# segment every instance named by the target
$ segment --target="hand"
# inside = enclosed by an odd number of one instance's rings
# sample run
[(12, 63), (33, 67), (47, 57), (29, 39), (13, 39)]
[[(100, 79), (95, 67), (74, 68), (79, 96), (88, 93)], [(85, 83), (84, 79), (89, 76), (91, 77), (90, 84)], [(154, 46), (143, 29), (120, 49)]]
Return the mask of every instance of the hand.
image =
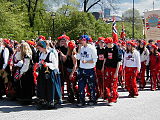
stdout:
[(84, 63), (84, 64), (88, 62), (85, 60), (83, 60), (82, 63)]
[(72, 80), (73, 78), (73, 74), (70, 74), (69, 79)]
[(104, 67), (102, 67), (101, 72), (104, 73)]
[(115, 72), (114, 77), (114, 78), (118, 78), (118, 72)]
[(19, 80), (22, 76), (22, 74), (19, 74)]
[(43, 59), (41, 62), (41, 64), (44, 64), (45, 63)]

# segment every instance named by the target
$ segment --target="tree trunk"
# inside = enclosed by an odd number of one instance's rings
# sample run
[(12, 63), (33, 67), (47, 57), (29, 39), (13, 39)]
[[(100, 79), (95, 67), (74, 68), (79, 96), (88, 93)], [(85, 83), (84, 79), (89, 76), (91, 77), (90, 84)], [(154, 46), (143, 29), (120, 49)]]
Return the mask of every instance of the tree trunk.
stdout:
[(87, 12), (87, 0), (84, 0), (84, 12)]

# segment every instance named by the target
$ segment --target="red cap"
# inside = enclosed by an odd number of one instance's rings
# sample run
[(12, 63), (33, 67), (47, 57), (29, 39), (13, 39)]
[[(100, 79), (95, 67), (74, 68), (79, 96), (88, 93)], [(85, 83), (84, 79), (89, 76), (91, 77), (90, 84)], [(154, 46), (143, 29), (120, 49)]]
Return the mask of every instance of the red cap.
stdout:
[(71, 41), (68, 43), (68, 47), (71, 49), (74, 49), (76, 45), (75, 44), (75, 43)]
[(157, 40), (157, 43), (160, 43), (160, 40)]
[(146, 41), (144, 40), (143, 40), (140, 42), (144, 45), (146, 45)]
[(127, 41), (126, 45), (127, 44), (130, 44), (132, 46), (136, 46), (136, 44), (131, 41)]
[(90, 36), (89, 39), (90, 37), (89, 42), (93, 42), (93, 40)]
[(40, 35), (39, 38), (39, 39), (46, 40), (45, 36)]
[(105, 38), (105, 42), (106, 44), (109, 43), (113, 43), (113, 41), (112, 37), (107, 37), (109, 38)]
[(58, 41), (59, 40), (63, 39), (70, 40), (70, 37), (65, 35), (61, 35), (63, 36), (58, 37)]
[(36, 45), (36, 43), (34, 41), (28, 40), (26, 42), (31, 45)]
[(121, 44), (123, 46), (125, 46), (126, 44), (123, 40)]
[(105, 39), (104, 37), (100, 37), (99, 36), (98, 41), (102, 40), (106, 40)]
[(6, 39), (3, 39), (3, 40), (6, 44), (10, 44), (10, 40)]
[(155, 45), (150, 46), (154, 48), (154, 49), (158, 49), (159, 48)]

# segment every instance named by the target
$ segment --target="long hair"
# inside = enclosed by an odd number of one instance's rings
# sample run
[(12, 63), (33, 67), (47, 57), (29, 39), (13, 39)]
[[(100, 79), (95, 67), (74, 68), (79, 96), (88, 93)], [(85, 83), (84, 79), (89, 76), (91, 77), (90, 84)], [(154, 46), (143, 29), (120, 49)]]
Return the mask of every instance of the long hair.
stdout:
[(127, 53), (131, 52), (133, 55), (133, 52), (135, 48), (132, 46), (131, 45), (131, 50), (128, 49), (128, 47), (126, 47), (126, 53)]
[(68, 47), (67, 55), (72, 56), (70, 55), (75, 55), (76, 53), (76, 49), (74, 48), (75, 49), (71, 49)]
[(32, 58), (32, 51), (28, 43), (25, 42), (21, 44), (21, 59), (25, 59), (24, 58), (26, 55), (31, 58)]

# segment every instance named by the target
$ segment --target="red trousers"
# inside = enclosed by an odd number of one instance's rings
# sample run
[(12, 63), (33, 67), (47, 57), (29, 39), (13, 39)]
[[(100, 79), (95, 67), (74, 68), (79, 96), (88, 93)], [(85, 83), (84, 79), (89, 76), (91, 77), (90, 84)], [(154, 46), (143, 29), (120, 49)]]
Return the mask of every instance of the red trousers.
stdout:
[(141, 69), (139, 75), (138, 73), (138, 78), (140, 81), (139, 87), (142, 88), (144, 88), (146, 84), (145, 78), (145, 74), (146, 68), (145, 62), (141, 62)]
[(104, 96), (106, 100), (107, 98), (109, 103), (112, 102), (116, 102), (118, 97), (118, 92), (117, 91), (118, 87), (117, 82), (118, 84), (118, 77), (116, 78), (114, 78), (114, 75), (116, 71), (116, 68), (105, 68), (104, 75)]
[(160, 72), (159, 71), (155, 69), (151, 69), (150, 71), (151, 75), (151, 90), (156, 90), (156, 85), (160, 90)]
[(126, 89), (130, 92), (128, 93), (132, 96), (138, 96), (138, 90), (136, 81), (138, 70), (137, 72), (137, 67), (125, 67), (125, 75)]
[(98, 89), (100, 98), (101, 97), (103, 96), (104, 88), (103, 90), (104, 86), (104, 82), (103, 84), (104, 80), (104, 75), (102, 71), (98, 69), (96, 69), (97, 81)]

